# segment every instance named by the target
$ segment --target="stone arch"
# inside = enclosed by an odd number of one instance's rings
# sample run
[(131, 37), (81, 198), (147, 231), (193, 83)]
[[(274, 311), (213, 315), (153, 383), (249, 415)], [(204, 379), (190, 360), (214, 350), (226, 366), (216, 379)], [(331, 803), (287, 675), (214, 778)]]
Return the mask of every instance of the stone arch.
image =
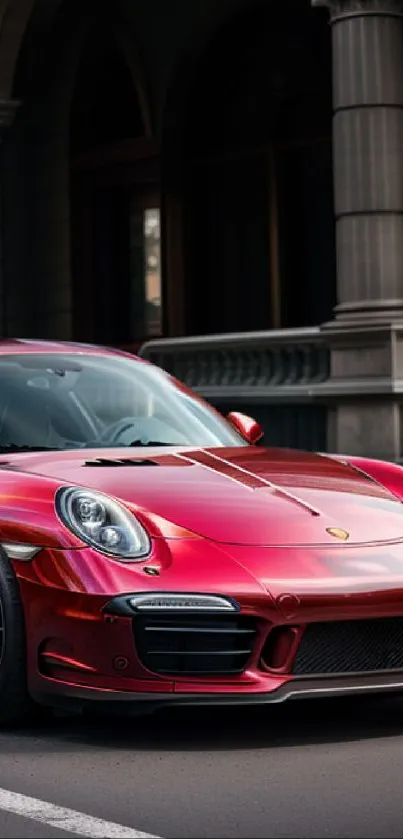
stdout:
[[(9, 51), (0, 68), (0, 91), (21, 103), (13, 126), (7, 133), (3, 152), (4, 156), (5, 231), (4, 268), (6, 291), (6, 317), (8, 333), (26, 333), (68, 338), (74, 335), (74, 293), (70, 207), (71, 195), (70, 144), (72, 110), (76, 94), (76, 81), (89, 44), (93, 43), (97, 27), (107, 33), (123, 73), (128, 76), (133, 87), (127, 108), (139, 111), (137, 136), (150, 139), (153, 133), (153, 120), (140, 60), (130, 25), (122, 14), (119, 4), (89, 0), (38, 0), (34, 3), (22, 0), (13, 0), (5, 14), (0, 40)], [(105, 100), (105, 118), (108, 119), (108, 102)]]
[[(6, 100), (12, 98), (19, 58), (29, 23), (33, 23), (39, 37), (44, 36), (51, 31), (64, 0), (6, 0), (0, 0), (0, 97)], [(152, 118), (146, 82), (142, 65), (135, 40), (132, 35), (130, 28), (125, 21), (125, 24), (120, 23), (116, 28), (121, 47), (127, 63), (130, 67), (143, 113), (144, 121), (148, 135), (152, 135)]]
[[(276, 5), (257, 0), (237, 4), (210, 29), (192, 58), (187, 50), (167, 96), (163, 124), (165, 175), (173, 187), (181, 182), (183, 252), (185, 256), (182, 274), (184, 332), (241, 330), (306, 325), (331, 316), (336, 293), (332, 181), (332, 143), (331, 136), (332, 102), (330, 33), (326, 17), (297, 0), (284, 0)], [(298, 235), (297, 251), (306, 249), (303, 276), (290, 258), (290, 238), (284, 234), (292, 228)], [(317, 220), (307, 229), (303, 211), (304, 202), (308, 202), (310, 215)], [(300, 207), (293, 210), (290, 200), (294, 184)], [(315, 180), (315, 201), (309, 198), (308, 178)], [(247, 210), (248, 204), (256, 207), (260, 228)], [(220, 225), (227, 245), (213, 238)], [(224, 224), (220, 214), (233, 213), (231, 224)], [(206, 302), (215, 299), (214, 315)], [(327, 187), (320, 189), (320, 177)], [(304, 235), (297, 231), (305, 225)]]
[(115, 30), (115, 37), (120, 46), (122, 53), (130, 70), (137, 95), (139, 104), (141, 110), (145, 136), (151, 138), (155, 136), (155, 127), (147, 84), (139, 53), (131, 33), (126, 26), (121, 23), (116, 25)]

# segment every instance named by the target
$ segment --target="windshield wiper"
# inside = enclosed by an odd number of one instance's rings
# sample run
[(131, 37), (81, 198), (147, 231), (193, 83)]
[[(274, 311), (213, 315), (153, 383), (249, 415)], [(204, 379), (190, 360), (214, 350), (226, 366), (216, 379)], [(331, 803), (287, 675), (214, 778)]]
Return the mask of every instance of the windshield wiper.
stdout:
[(35, 452), (60, 451), (62, 450), (54, 447), (36, 446), (22, 445), (10, 444), (6, 445), (0, 446), (0, 454), (20, 453), (31, 452)]
[(128, 444), (127, 443), (128, 447), (158, 447), (162, 446), (167, 447), (173, 447), (180, 444), (168, 442), (149, 440), (146, 443), (139, 439), (137, 439)]

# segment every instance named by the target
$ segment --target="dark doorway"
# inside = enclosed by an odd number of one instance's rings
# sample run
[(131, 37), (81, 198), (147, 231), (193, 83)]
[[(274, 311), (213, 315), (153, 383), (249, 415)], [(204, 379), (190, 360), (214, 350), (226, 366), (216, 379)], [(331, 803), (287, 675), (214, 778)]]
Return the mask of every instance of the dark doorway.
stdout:
[(77, 338), (98, 343), (122, 346), (135, 346), (148, 337), (161, 334), (161, 298), (158, 165), (153, 144), (145, 135), (145, 126), (138, 96), (131, 71), (120, 48), (119, 40), (109, 28), (100, 25), (90, 29), (77, 75), (71, 113), (70, 147), (71, 155), (71, 214), (74, 309), (74, 333)]
[(330, 33), (325, 16), (296, 0), (283, 0), (282, 4), (250, 3), (217, 33), (200, 61), (185, 107), (184, 167), (186, 267), (186, 330), (187, 334), (305, 326), (330, 319), (336, 300), (335, 254), (333, 209), (331, 123), (332, 119), (331, 61)]

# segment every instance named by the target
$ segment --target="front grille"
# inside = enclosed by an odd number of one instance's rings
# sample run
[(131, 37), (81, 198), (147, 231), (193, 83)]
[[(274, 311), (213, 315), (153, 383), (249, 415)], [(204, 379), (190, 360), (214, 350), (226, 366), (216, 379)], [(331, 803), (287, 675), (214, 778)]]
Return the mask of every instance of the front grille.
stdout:
[(251, 654), (256, 633), (255, 620), (245, 616), (211, 615), (162, 615), (157, 617), (153, 615), (136, 617), (133, 621), (134, 638), (138, 655), (144, 666), (152, 672), (174, 676), (219, 675), (229, 675), (241, 673), (246, 667)]
[(316, 623), (309, 624), (304, 633), (292, 669), (294, 675), (315, 675), (369, 672), (403, 669), (403, 617), (394, 618)]

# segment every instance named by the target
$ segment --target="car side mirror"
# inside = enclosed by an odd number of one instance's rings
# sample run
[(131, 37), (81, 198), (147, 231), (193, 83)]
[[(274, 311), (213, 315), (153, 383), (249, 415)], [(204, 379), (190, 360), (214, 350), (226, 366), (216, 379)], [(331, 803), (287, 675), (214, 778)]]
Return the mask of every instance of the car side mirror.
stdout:
[(249, 444), (254, 445), (258, 443), (264, 436), (264, 431), (258, 422), (252, 418), (239, 412), (232, 412), (227, 415), (227, 420)]

